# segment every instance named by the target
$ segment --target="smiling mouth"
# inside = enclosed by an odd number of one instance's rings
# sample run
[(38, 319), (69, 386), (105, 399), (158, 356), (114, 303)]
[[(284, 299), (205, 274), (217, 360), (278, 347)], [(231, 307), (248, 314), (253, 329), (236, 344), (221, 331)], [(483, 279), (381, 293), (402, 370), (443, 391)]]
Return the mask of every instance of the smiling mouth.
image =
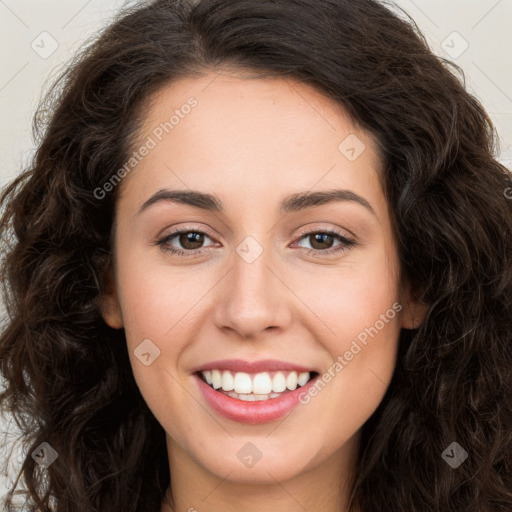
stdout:
[(231, 397), (244, 401), (260, 401), (274, 399), (279, 397), (305, 385), (305, 384), (319, 375), (316, 371), (306, 372), (300, 372), (285, 370), (261, 372), (257, 373), (235, 372), (230, 370), (214, 369), (213, 370), (199, 371), (195, 374), (213, 389), (218, 392)]

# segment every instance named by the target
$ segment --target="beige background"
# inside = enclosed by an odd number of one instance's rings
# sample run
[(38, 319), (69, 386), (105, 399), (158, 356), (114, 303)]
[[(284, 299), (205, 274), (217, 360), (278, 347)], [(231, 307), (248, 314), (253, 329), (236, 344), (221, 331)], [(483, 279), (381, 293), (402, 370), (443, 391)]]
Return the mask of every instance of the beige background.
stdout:
[[(109, 21), (111, 15), (128, 2), (118, 0), (103, 1), (99, 0), (0, 0), (0, 139), (0, 187), (15, 176), (27, 163), (34, 150), (31, 134), (32, 117), (44, 87), (52, 73), (59, 70), (83, 43)], [(498, 158), (512, 169), (512, 67), (510, 59), (512, 44), (512, 0), (397, 0), (396, 4), (404, 8), (416, 21), (435, 53), (452, 59), (465, 70), (468, 90), (478, 97), (491, 116), (500, 135), (501, 149)], [(5, 420), (0, 426), (0, 461), (16, 432), (7, 429)], [(0, 474), (0, 507), (8, 478)]]

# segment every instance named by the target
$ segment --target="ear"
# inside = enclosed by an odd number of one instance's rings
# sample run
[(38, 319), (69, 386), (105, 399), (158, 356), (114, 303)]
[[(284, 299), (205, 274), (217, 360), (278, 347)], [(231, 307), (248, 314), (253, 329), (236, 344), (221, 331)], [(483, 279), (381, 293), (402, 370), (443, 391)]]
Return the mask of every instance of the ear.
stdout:
[(121, 309), (111, 266), (106, 273), (103, 280), (103, 290), (100, 297), (100, 307), (103, 318), (108, 325), (113, 328), (118, 329), (122, 328), (124, 324), (123, 322)]
[(407, 329), (416, 329), (421, 325), (429, 309), (429, 305), (420, 302), (417, 296), (417, 284), (408, 280), (407, 280), (401, 291), (401, 304), (403, 305), (402, 318), (402, 323), (401, 327)]

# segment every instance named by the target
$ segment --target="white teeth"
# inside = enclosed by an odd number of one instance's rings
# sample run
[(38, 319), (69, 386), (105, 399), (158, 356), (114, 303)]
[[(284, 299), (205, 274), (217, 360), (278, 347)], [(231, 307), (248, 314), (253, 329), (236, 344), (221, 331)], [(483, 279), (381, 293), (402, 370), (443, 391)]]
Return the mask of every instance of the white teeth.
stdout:
[(222, 383), (222, 378), (221, 374), (219, 370), (212, 370), (212, 384), (215, 390), (221, 387)]
[(233, 391), (225, 392), (228, 396), (244, 401), (261, 401), (275, 398), (280, 396), (282, 394), (280, 393), (258, 394), (238, 394)]
[(226, 370), (225, 370), (222, 375), (222, 389), (225, 391), (230, 391), (234, 390), (234, 380), (232, 375), (230, 371)]
[(297, 386), (297, 373), (295, 372), (291, 372), (287, 377), (286, 381), (286, 385), (289, 390), (295, 390)]
[(279, 393), (284, 391), (286, 388), (286, 379), (283, 373), (281, 372), (277, 372), (274, 376), (272, 380), (272, 390)]
[[(296, 371), (286, 372), (278, 371), (271, 377), (270, 372), (262, 372), (255, 374), (251, 374), (244, 372), (237, 372), (233, 374), (230, 370), (215, 370), (203, 371), (202, 373), (207, 383), (215, 389), (221, 388), (231, 396), (231, 393), (238, 395), (251, 395), (255, 397), (254, 400), (261, 400), (274, 397), (287, 390), (293, 391), (299, 386), (304, 386), (311, 378), (310, 372), (302, 372), (298, 374)], [(253, 400), (253, 398), (249, 398), (243, 397), (242, 400)]]
[(252, 392), (255, 394), (269, 394), (272, 390), (272, 381), (268, 373), (264, 372), (265, 373), (260, 373), (256, 374), (253, 380), (252, 385)]
[(252, 393), (253, 391), (252, 386), (252, 382), (251, 378), (249, 374), (244, 372), (237, 372), (234, 377), (234, 391), (239, 394), (242, 393)]
[(309, 372), (303, 372), (299, 374), (298, 375), (297, 382), (299, 386), (303, 386), (304, 385), (309, 381), (310, 377), (310, 376)]

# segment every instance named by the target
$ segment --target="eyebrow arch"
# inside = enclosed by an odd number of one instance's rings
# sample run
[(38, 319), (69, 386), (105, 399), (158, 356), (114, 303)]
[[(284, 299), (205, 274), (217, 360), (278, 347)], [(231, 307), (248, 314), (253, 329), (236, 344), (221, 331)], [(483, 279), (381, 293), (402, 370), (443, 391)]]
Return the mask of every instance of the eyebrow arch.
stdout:
[[(299, 211), (329, 203), (339, 201), (348, 201), (357, 203), (363, 206), (375, 216), (377, 216), (374, 210), (367, 200), (352, 191), (344, 189), (336, 189), (324, 191), (295, 193), (285, 197), (280, 206), (280, 212), (282, 214)], [(151, 206), (162, 201), (168, 201), (187, 205), (208, 211), (219, 212), (223, 212), (224, 208), (221, 200), (217, 195), (202, 192), (195, 190), (178, 190), (160, 189), (143, 203), (137, 214), (138, 215)]]

